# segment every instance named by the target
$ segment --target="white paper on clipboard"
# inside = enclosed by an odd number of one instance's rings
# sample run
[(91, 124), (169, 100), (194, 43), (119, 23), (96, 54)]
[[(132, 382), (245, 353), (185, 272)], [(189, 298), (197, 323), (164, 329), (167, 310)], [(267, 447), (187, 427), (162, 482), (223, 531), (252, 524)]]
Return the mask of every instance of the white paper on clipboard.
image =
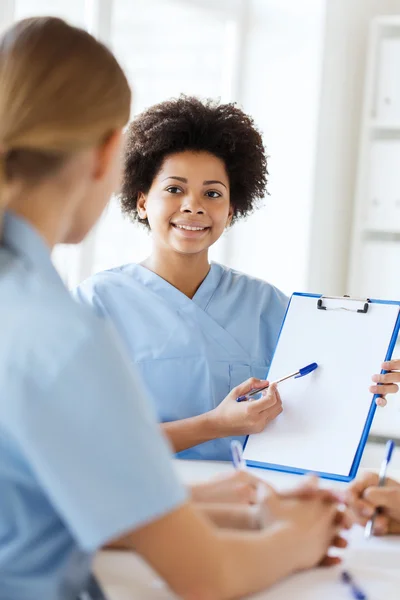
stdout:
[(372, 374), (380, 372), (381, 363), (385, 360), (394, 338), (399, 310), (399, 304), (370, 302), (367, 313), (357, 313), (350, 298), (327, 300), (326, 310), (317, 310), (317, 297), (293, 294), (268, 376), (269, 381), (274, 381), (313, 362), (318, 362), (319, 368), (308, 376), (283, 382), (279, 387), (284, 409), (282, 414), (261, 433), (249, 437), (244, 452), (244, 457), (247, 461), (261, 463), (267, 467), (272, 464), (291, 470), (299, 469), (329, 475), (348, 476), (365, 429), (373, 397), (369, 390)]

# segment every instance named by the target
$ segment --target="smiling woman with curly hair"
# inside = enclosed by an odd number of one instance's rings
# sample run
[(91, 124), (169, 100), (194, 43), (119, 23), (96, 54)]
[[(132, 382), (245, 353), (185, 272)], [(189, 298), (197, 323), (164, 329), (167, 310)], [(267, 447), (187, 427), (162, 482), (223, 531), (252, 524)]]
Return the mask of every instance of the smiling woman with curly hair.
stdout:
[(232, 222), (251, 213), (266, 192), (267, 176), (267, 163), (261, 135), (256, 128), (251, 117), (245, 114), (233, 104), (219, 104), (211, 100), (203, 102), (196, 98), (181, 97), (177, 100), (170, 100), (154, 106), (147, 110), (131, 124), (128, 137), (124, 181), (121, 198), (122, 206), (125, 213), (149, 226), (148, 218), (141, 219), (137, 209), (137, 202), (143, 192), (147, 193), (166, 156), (188, 151), (199, 153), (208, 153), (220, 159), (224, 164), (229, 179), (230, 191), (230, 202), (233, 209)]
[(259, 401), (237, 403), (229, 391), (247, 378), (254, 377), (253, 387), (260, 386), (269, 366), (287, 304), (287, 298), (270, 284), (209, 261), (208, 250), (235, 221), (251, 213), (266, 193), (267, 161), (261, 135), (250, 117), (235, 105), (182, 96), (153, 106), (134, 119), (129, 127), (121, 199), (123, 212), (150, 229), (153, 241), (153, 252), (142, 264), (129, 264), (95, 275), (80, 286), (76, 293), (79, 300), (92, 306), (102, 315), (108, 315), (114, 322), (152, 395), (162, 427), (181, 457), (228, 460), (230, 440), (263, 430), (282, 410), (280, 397), (274, 386)]

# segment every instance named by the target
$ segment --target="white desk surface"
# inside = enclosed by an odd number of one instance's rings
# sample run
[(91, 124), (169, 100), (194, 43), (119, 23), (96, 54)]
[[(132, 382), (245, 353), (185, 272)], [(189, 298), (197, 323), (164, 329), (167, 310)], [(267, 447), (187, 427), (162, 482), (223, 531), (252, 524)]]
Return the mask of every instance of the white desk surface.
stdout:
[[(344, 566), (349, 569), (370, 600), (398, 600), (400, 596), (400, 537), (390, 537), (375, 539), (365, 542), (361, 528), (353, 528), (349, 538), (349, 546), (344, 555)], [(171, 600), (176, 598), (166, 587), (154, 572), (138, 557), (130, 553), (114, 552), (102, 552), (95, 558), (95, 572), (110, 600)], [(347, 586), (341, 583), (339, 577), (342, 566), (329, 569), (316, 569), (295, 575), (276, 585), (268, 591), (253, 596), (251, 600), (351, 600), (352, 597)], [(206, 461), (176, 461), (176, 468), (183, 481), (188, 484), (201, 481), (223, 472), (232, 471), (230, 464)], [(259, 476), (267, 480), (280, 490), (292, 486), (299, 481), (299, 476), (273, 472), (260, 469), (251, 469)], [(327, 481), (322, 484), (329, 486), (341, 487), (345, 484)], [(397, 477), (400, 481), (400, 472), (392, 472), (390, 476)]]

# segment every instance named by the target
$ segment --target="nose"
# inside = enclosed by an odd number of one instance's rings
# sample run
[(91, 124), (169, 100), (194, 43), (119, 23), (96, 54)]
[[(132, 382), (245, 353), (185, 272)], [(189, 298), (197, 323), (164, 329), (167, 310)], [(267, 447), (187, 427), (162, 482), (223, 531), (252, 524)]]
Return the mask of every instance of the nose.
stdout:
[(197, 214), (205, 214), (205, 211), (201, 204), (197, 198), (194, 194), (188, 194), (184, 199), (181, 206), (180, 210), (182, 213)]

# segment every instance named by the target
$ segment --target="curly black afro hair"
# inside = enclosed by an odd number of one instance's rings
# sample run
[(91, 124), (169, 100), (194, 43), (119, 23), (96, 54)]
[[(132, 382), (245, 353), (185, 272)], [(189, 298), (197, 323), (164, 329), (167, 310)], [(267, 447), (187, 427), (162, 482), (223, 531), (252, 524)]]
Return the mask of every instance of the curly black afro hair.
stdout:
[(202, 101), (194, 97), (181, 96), (152, 106), (134, 119), (128, 129), (124, 176), (120, 197), (122, 209), (130, 218), (149, 226), (147, 219), (140, 219), (137, 212), (137, 201), (140, 193), (147, 193), (165, 158), (171, 154), (187, 151), (199, 151), (208, 152), (223, 160), (230, 182), (230, 201), (233, 208), (233, 217), (232, 222), (251, 213), (257, 206), (258, 200), (266, 194), (267, 174), (267, 159), (260, 132), (256, 128), (252, 119), (234, 104), (221, 104), (212, 100)]

